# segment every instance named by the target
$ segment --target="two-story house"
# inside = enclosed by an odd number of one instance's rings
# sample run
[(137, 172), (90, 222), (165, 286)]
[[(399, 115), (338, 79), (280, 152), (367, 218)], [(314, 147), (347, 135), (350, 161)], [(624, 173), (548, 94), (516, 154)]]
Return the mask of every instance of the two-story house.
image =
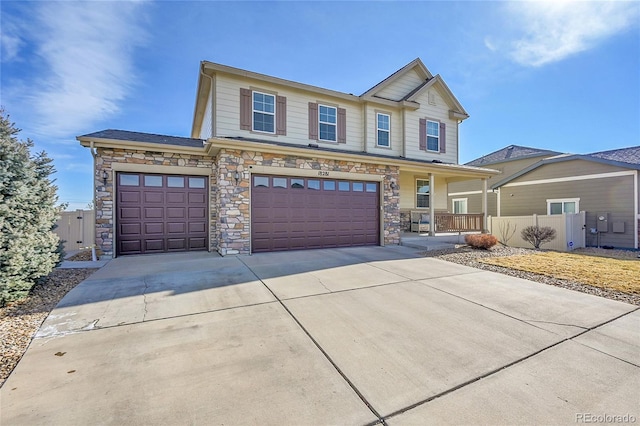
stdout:
[(223, 255), (269, 251), (368, 245), (400, 244), (402, 230), (407, 229), (411, 210), (419, 211), (433, 224), (437, 211), (447, 211), (447, 186), (450, 181), (481, 179), (486, 200), (487, 179), (498, 172), (489, 169), (458, 164), (458, 125), (469, 116), (439, 75), (432, 75), (418, 58), (359, 96), (330, 90), (205, 61), (201, 62), (191, 137), (185, 138), (115, 130), (107, 130), (77, 137), (82, 145), (91, 149), (94, 158), (96, 243), (106, 254), (121, 255), (196, 250), (216, 250)]

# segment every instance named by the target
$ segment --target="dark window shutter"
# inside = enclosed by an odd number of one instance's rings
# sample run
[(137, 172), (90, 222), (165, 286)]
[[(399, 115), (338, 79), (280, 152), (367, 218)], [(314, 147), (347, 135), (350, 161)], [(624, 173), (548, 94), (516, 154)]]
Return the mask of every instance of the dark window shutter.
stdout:
[(426, 124), (426, 119), (420, 119), (419, 122), (419, 149), (422, 150), (426, 150), (427, 146)]
[(446, 124), (441, 122), (439, 125), (439, 137), (440, 149), (440, 153), (446, 153)]
[(346, 143), (346, 109), (342, 108), (337, 108), (337, 143)]
[(318, 104), (310, 102), (309, 105), (309, 139), (318, 140)]
[(240, 129), (245, 130), (252, 130), (252, 107), (251, 90), (243, 88), (240, 88)]
[(276, 135), (286, 135), (286, 97), (282, 96), (277, 96), (276, 101)]

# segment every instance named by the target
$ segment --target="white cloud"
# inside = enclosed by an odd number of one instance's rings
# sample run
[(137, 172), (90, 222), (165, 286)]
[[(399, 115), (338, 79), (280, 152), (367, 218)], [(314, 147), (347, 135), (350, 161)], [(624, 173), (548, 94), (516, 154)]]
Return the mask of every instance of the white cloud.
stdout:
[(34, 63), (41, 62), (36, 67), (39, 73), (31, 80), (21, 80), (9, 94), (18, 98), (21, 104), (26, 105), (33, 111), (31, 131), (35, 134), (45, 135), (50, 138), (60, 138), (77, 134), (79, 130), (93, 127), (95, 123), (115, 114), (135, 83), (134, 50), (146, 42), (146, 33), (141, 25), (145, 2), (38, 2), (33, 4), (34, 9), (29, 17), (35, 57), (27, 59)]
[[(511, 2), (507, 4), (508, 15), (514, 25), (518, 26), (524, 34), (520, 34), (507, 48), (512, 59), (522, 65), (535, 67), (558, 61), (577, 53), (590, 49), (603, 40), (638, 24), (640, 13), (640, 4), (636, 2), (616, 1), (557, 1), (553, 2), (536, 1), (534, 2)], [(490, 50), (494, 45), (489, 43), (487, 46)]]

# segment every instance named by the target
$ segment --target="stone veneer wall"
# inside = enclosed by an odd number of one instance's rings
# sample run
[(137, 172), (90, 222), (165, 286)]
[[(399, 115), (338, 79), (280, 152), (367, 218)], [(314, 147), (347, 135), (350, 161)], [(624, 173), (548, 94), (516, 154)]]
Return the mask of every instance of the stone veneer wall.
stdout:
[[(160, 166), (176, 166), (201, 168), (210, 170), (209, 186), (210, 190), (210, 200), (217, 200), (217, 187), (214, 160), (209, 157), (194, 155), (163, 152), (154, 152), (138, 150), (110, 149), (98, 148), (95, 163), (95, 170), (94, 181), (95, 185), (96, 239), (95, 244), (108, 256), (114, 256), (114, 197), (115, 186), (113, 180), (112, 163), (123, 163)], [(209, 210), (211, 228), (209, 234), (209, 249), (216, 249), (218, 245), (215, 235), (215, 225), (218, 221), (217, 211), (210, 201)], [(109, 177), (105, 186), (103, 180), (103, 171), (107, 171)]]
[[(342, 161), (313, 158), (304, 158), (264, 153), (223, 149), (217, 155), (217, 172), (218, 190), (215, 204), (219, 207), (219, 222), (216, 227), (213, 239), (218, 241), (218, 252), (223, 255), (232, 254), (250, 254), (250, 215), (249, 166), (270, 166), (275, 167), (334, 171), (366, 174), (385, 175), (382, 186), (384, 203), (383, 217), (384, 223), (384, 245), (400, 244), (400, 224), (399, 189), (391, 189), (391, 182), (399, 182), (399, 167), (348, 161)], [(236, 171), (241, 176), (240, 181), (236, 185), (235, 178)]]

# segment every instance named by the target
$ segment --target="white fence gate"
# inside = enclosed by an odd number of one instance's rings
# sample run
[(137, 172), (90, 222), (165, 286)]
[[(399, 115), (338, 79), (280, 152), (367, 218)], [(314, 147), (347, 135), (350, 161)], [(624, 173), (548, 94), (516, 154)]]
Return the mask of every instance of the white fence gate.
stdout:
[(61, 213), (61, 217), (56, 221), (57, 226), (54, 231), (64, 243), (64, 248), (66, 251), (75, 250), (79, 250), (83, 248), (89, 247), (95, 244), (95, 215), (94, 210), (77, 210), (75, 211), (66, 211)]
[(584, 211), (574, 214), (548, 215), (516, 216), (487, 217), (489, 232), (498, 238), (499, 241), (513, 247), (532, 248), (532, 245), (521, 238), (521, 230), (528, 226), (550, 227), (556, 230), (556, 239), (541, 246), (541, 248), (562, 251), (570, 251), (577, 248), (581, 248), (585, 247), (586, 239), (586, 231), (585, 227), (586, 213)]

